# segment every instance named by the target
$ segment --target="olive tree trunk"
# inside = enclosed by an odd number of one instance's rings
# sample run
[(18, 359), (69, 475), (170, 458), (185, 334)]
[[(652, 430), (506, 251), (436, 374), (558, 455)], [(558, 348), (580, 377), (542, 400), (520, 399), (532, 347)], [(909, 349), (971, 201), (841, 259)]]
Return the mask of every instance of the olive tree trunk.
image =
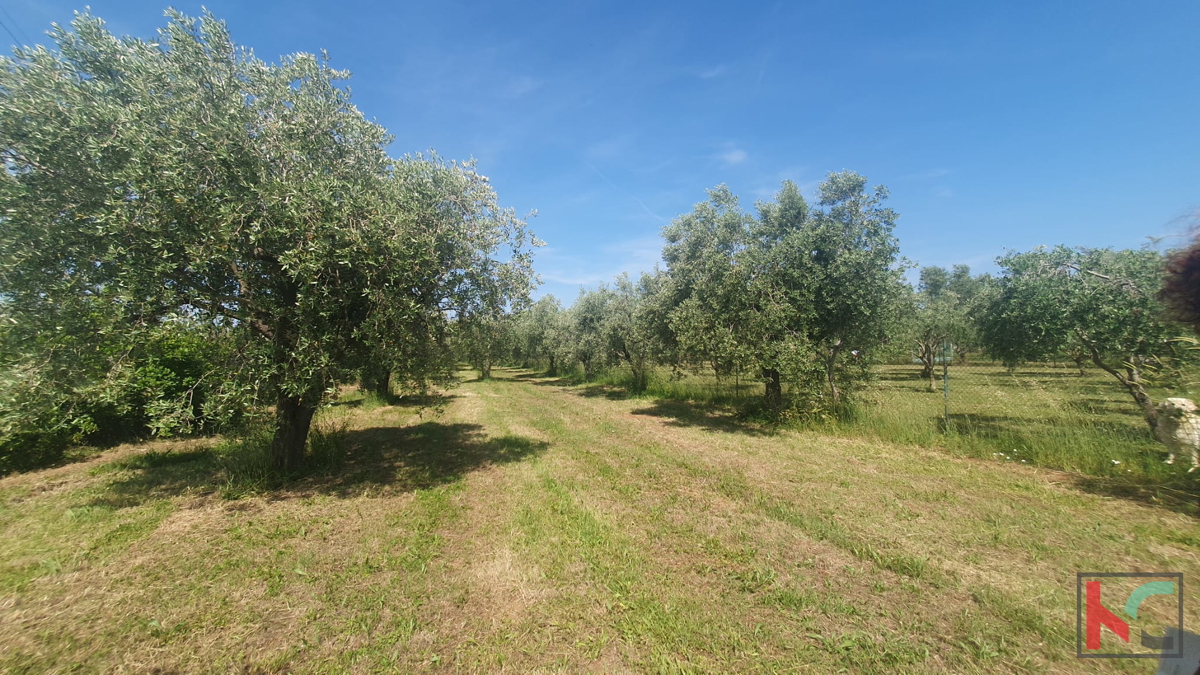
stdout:
[(768, 408), (777, 409), (782, 407), (783, 400), (781, 376), (780, 372), (776, 369), (770, 368), (763, 368), (761, 374), (765, 381), (765, 402)]
[(835, 407), (841, 402), (841, 392), (837, 384), (836, 374), (837, 358), (842, 348), (842, 343), (840, 339), (834, 346), (830, 348), (826, 355), (825, 362), (826, 377), (832, 403)]
[(363, 386), (367, 391), (380, 397), (386, 399), (391, 396), (391, 382), (392, 374), (389, 369), (381, 369), (364, 378)]
[(936, 348), (929, 343), (923, 342), (918, 342), (918, 357), (922, 363), (921, 377), (928, 382), (929, 391), (934, 391), (936, 388), (936, 375), (935, 362)]
[(305, 456), (306, 441), (316, 409), (315, 403), (300, 396), (281, 394), (276, 403), (276, 427), (270, 450), (271, 461), (275, 469), (284, 472), (296, 471), (303, 467)]
[(1092, 361), (1097, 367), (1113, 376), (1124, 387), (1141, 409), (1145, 420), (1154, 438), (1161, 441), (1158, 409), (1143, 385), (1138, 368), (1134, 367), (1125, 369), (1125, 372), (1111, 367), (1101, 359), (1097, 348), (1085, 340), (1085, 344), (1088, 346)]

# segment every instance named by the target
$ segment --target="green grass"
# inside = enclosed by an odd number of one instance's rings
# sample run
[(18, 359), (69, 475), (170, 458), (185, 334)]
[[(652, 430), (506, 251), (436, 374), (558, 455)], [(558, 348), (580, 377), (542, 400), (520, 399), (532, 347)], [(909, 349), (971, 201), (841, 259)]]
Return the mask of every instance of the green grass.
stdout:
[[(302, 476), (259, 478), (261, 443), (165, 443), (117, 448), (90, 462), (0, 479), (0, 672), (564, 672), (825, 672), (878, 673), (1143, 672), (1145, 664), (1074, 660), (1075, 571), (1161, 569), (1200, 573), (1200, 526), (1188, 515), (1095, 489), (1083, 479), (1010, 462), (981, 462), (913, 445), (751, 424), (712, 402), (679, 403), (649, 396), (629, 399), (608, 385), (570, 386), (526, 372), (499, 370), (494, 381), (468, 381), (435, 407), (346, 404), (323, 411), (313, 447), (321, 461)], [(1188, 625), (1200, 619), (1199, 609), (1186, 605)]]
[[(1011, 372), (996, 364), (983, 363), (952, 367), (950, 374), (949, 400), (940, 387), (931, 393), (915, 367), (881, 367), (878, 381), (865, 393), (858, 417), (850, 425), (884, 438), (927, 445), (939, 442), (972, 455), (1040, 465), (1102, 476), (1175, 477), (1178, 468), (1163, 464), (1163, 448), (1154, 442), (1136, 404), (1109, 375), (1092, 369), (1083, 378), (1073, 369), (1029, 365)], [(949, 425), (944, 414), (949, 407)], [(1154, 392), (1162, 398), (1167, 392)]]
[[(1165, 448), (1153, 439), (1137, 405), (1111, 376), (1091, 368), (1082, 377), (1076, 368), (1055, 364), (1023, 366), (1012, 372), (995, 363), (975, 362), (949, 368), (950, 395), (946, 398), (940, 372), (934, 391), (920, 376), (919, 365), (893, 365), (877, 367), (873, 381), (856, 395), (856, 403), (841, 419), (793, 419), (783, 425), (824, 433), (941, 448), (959, 455), (1081, 473), (1107, 483), (1111, 489), (1140, 495), (1143, 499), (1172, 502), (1178, 508), (1194, 510), (1200, 489), (1194, 476), (1187, 475), (1188, 457), (1172, 465), (1165, 464)], [(661, 369), (652, 374), (648, 387), (635, 398), (688, 403), (695, 407), (726, 411), (749, 424), (759, 415), (763, 385), (729, 378), (719, 380), (708, 372), (675, 374)], [(590, 387), (615, 399), (627, 395), (630, 374), (620, 368), (597, 375)], [(1176, 391), (1151, 390), (1156, 399), (1190, 394)]]

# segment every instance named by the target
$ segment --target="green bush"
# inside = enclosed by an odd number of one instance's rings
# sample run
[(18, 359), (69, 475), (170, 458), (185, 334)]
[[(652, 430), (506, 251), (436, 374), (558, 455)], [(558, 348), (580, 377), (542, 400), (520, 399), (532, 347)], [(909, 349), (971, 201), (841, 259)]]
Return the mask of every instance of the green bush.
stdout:
[(0, 376), (0, 474), (46, 466), (61, 461), (72, 446), (106, 446), (152, 436), (161, 437), (202, 434), (240, 426), (254, 395), (252, 388), (217, 375), (237, 353), (233, 345), (214, 332), (182, 322), (169, 322), (137, 335), (96, 340), (90, 351), (92, 359), (64, 363), (55, 358), (53, 349), (33, 350), (24, 358), (9, 362)]

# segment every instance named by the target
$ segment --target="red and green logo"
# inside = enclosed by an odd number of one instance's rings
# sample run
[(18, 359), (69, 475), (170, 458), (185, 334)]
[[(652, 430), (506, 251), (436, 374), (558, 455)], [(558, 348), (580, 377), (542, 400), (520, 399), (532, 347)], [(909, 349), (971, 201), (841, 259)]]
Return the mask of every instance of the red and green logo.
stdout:
[[(1175, 637), (1183, 634), (1183, 577), (1181, 573), (1081, 573), (1077, 574), (1077, 656), (1081, 658), (1182, 658), (1182, 646)], [(1176, 629), (1172, 635), (1170, 628)]]

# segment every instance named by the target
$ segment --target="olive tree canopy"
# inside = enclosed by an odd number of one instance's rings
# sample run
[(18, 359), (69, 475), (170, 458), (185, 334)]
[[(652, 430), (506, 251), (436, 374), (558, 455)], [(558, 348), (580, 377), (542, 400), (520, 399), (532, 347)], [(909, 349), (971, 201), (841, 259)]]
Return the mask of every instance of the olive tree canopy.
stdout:
[(671, 282), (666, 291), (675, 297), (669, 321), (681, 354), (712, 363), (718, 373), (751, 368), (765, 381), (765, 401), (771, 408), (781, 405), (783, 380), (794, 382), (793, 392), (809, 399), (823, 399), (819, 407), (835, 408), (843, 404), (846, 391), (865, 380), (868, 358), (884, 341), (901, 308), (903, 264), (893, 232), (897, 215), (883, 204), (889, 194), (884, 187), (868, 188), (866, 178), (853, 172), (831, 173), (820, 186), (817, 207), (811, 208), (794, 184), (787, 180), (773, 201), (758, 204), (757, 218), (741, 210), (737, 198), (723, 185), (710, 191), (709, 199), (664, 228), (664, 259)]
[(64, 313), (104, 308), (116, 326), (146, 325), (178, 313), (246, 336), (248, 343), (240, 372), (224, 374), (265, 383), (275, 406), (276, 426), (272, 454), (277, 466), (288, 470), (302, 464), (309, 423), (325, 391), (375, 358), (424, 380), (446, 376), (450, 367), (444, 339), (452, 318), (527, 295), (533, 280), (528, 247), (534, 240), (513, 212), (498, 207), (494, 191), (473, 166), (418, 156), (395, 160), (387, 155), (388, 133), (351, 105), (349, 91), (337, 83), (349, 75), (330, 68), (327, 57), (299, 54), (269, 65), (233, 43), (225, 25), (208, 14), (196, 20), (172, 11), (155, 41), (113, 36), (95, 16), (78, 15), (69, 30), (56, 26), (51, 35), (57, 47), (19, 50), (0, 65), (0, 151), (7, 168), (0, 180), (0, 296), (17, 333), (65, 332)]
[(1138, 405), (1151, 431), (1158, 434), (1158, 411), (1147, 390), (1146, 373), (1162, 371), (1162, 366), (1193, 358), (1178, 339), (1185, 334), (1182, 326), (1168, 320), (1158, 294), (1163, 278), (1165, 257), (1152, 250), (1075, 249), (1060, 246), (1009, 254), (997, 260), (1003, 270), (979, 326), (986, 350), (1009, 365), (1048, 358), (1079, 348), (1091, 363), (1112, 377)]

